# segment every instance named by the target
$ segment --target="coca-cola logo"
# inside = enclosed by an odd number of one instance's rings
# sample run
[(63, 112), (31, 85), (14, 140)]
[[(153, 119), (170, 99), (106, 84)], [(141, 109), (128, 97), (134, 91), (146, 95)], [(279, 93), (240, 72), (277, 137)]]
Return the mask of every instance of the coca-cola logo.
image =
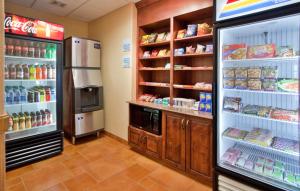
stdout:
[(15, 30), (22, 31), (26, 33), (36, 34), (37, 32), (36, 24), (32, 21), (30, 21), (22, 22), (17, 20), (13, 20), (11, 16), (9, 16), (5, 18), (4, 25), (5, 29), (10, 29)]

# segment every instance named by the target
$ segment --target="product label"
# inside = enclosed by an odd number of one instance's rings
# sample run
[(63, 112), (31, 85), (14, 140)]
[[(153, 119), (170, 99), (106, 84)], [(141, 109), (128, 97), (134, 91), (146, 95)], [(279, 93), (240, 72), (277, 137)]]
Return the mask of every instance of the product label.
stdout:
[(47, 39), (56, 40), (63, 40), (64, 34), (64, 29), (62, 25), (55, 24), (46, 22), (40, 20), (23, 17), (7, 13), (5, 16), (4, 24), (4, 28), (6, 33), (21, 35)]

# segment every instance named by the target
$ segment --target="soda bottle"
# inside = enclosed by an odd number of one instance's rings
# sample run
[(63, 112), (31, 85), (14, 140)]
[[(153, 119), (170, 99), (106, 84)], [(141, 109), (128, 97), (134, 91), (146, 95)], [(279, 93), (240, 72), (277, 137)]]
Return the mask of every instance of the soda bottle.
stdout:
[(12, 116), (9, 116), (8, 121), (8, 127), (7, 131), (12, 131), (13, 129), (13, 120)]
[(56, 79), (56, 70), (55, 65), (52, 65), (51, 67), (52, 75), (52, 79)]
[(40, 57), (42, 58), (46, 58), (46, 56), (47, 50), (46, 52), (46, 47), (45, 43), (41, 43), (40, 50)]
[(47, 71), (47, 68), (45, 64), (42, 66), (42, 79), (47, 79), (47, 73), (48, 75)]
[(25, 117), (23, 113), (21, 111), (19, 114), (19, 130), (24, 130), (26, 126), (25, 123)]
[(29, 70), (30, 79), (33, 80), (37, 79), (36, 78), (36, 69), (34, 65), (30, 65)]
[(16, 79), (16, 69), (14, 64), (11, 64), (9, 67), (9, 79)]
[(18, 131), (19, 129), (19, 116), (15, 113), (12, 114), (13, 118), (13, 131)]
[(28, 53), (29, 49), (28, 44), (26, 41), (23, 41), (22, 49), (21, 53), (23, 57), (28, 57)]
[(51, 47), (51, 53), (52, 51), (51, 57), (52, 59), (56, 59), (56, 46), (54, 43)]
[(30, 42), (28, 48), (28, 57), (34, 57), (35, 54), (33, 53), (35, 52), (34, 43), (32, 42)]
[(35, 43), (34, 52), (34, 57), (36, 58), (40, 58), (40, 46), (38, 42)]
[(51, 45), (49, 44), (47, 44), (46, 51), (46, 58), (51, 59), (52, 58), (52, 54)]
[(9, 71), (6, 63), (5, 66), (5, 76), (4, 74), (5, 78), (5, 79), (9, 79)]
[(24, 113), (25, 117), (25, 128), (27, 129), (31, 128), (32, 124), (31, 126), (31, 117), (29, 113), (27, 112)]
[(17, 40), (15, 41), (14, 54), (16, 56), (21, 56), (22, 48), (21, 49), (21, 44), (19, 40)]
[(24, 75), (23, 79), (30, 79), (30, 75), (29, 68), (27, 64), (23, 64), (23, 67), (22, 65)]
[(41, 67), (37, 64), (35, 68), (36, 72), (36, 79), (38, 80), (42, 79), (42, 74)]
[(40, 112), (38, 110), (36, 113), (36, 126), (41, 126), (42, 124), (42, 116)]
[(31, 112), (30, 114), (31, 118), (31, 127), (36, 127), (37, 125), (37, 118), (35, 112)]
[(16, 78), (19, 79), (23, 79), (24, 75), (23, 71), (23, 67), (19, 64), (17, 64), (16, 69)]
[(6, 54), (10, 56), (13, 56), (14, 54), (14, 47), (13, 40), (12, 39), (8, 39), (7, 42), (6, 50), (7, 48)]

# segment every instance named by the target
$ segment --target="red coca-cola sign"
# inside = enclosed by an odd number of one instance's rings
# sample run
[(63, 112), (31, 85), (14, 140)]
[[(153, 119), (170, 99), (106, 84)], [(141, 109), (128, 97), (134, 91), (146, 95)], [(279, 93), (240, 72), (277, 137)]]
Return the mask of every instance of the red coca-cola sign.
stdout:
[(55, 24), (35, 19), (28, 18), (6, 13), (4, 23), (5, 32), (7, 33), (21, 35), (34, 37), (38, 38), (42, 38), (54, 40), (63, 40), (64, 36), (64, 29), (62, 25)]

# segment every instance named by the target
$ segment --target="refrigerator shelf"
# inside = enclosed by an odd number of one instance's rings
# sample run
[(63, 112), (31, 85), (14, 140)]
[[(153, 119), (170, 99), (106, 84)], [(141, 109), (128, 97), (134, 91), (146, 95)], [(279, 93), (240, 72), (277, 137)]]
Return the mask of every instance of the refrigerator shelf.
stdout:
[(298, 93), (289, 92), (273, 91), (274, 92), (270, 91), (262, 91), (248, 90), (232, 89), (228, 89), (224, 88), (224, 91), (229, 92), (245, 93), (261, 94), (269, 94), (282, 95), (295, 96), (299, 96), (300, 94)]
[(265, 147), (258, 145), (254, 143), (249, 142), (244, 140), (239, 139), (235, 139), (227, 136), (223, 136), (223, 138), (227, 140), (234, 141), (235, 143), (239, 143), (239, 144), (255, 148), (259, 150), (262, 150), (268, 152), (276, 153), (282, 155), (286, 155), (292, 157), (299, 157), (300, 155), (299, 153), (293, 152), (289, 152), (281, 150), (276, 149), (269, 146), (270, 147)]
[(47, 102), (39, 102), (27, 103), (13, 104), (5, 104), (5, 108), (15, 107), (26, 106), (36, 105), (43, 104), (52, 104), (57, 102), (55, 101), (49, 101)]
[(52, 62), (56, 62), (56, 59), (42, 58), (27, 57), (15, 56), (11, 56), (5, 55), (5, 59), (8, 60), (18, 60), (16, 61), (24, 60), (37, 61)]
[(9, 131), (5, 132), (6, 141), (17, 139), (25, 137), (34, 135), (39, 134), (46, 132), (47, 132), (51, 129), (56, 128), (56, 123), (54, 123), (50, 124), (41, 126), (34, 127), (27, 129), (16, 131)]
[(296, 63), (297, 65), (300, 58), (300, 56), (294, 56), (292, 57), (281, 57), (265, 58), (249, 59), (245, 59), (229, 60), (224, 60), (221, 62), (226, 63), (238, 63), (242, 62), (240, 63), (251, 62), (262, 62), (263, 65), (266, 62), (279, 62), (286, 61), (284, 62), (289, 61), (295, 61), (295, 65)]
[(5, 82), (56, 82), (56, 79), (49, 79), (35, 80), (29, 80), (15, 79), (6, 79)]
[(237, 112), (223, 111), (224, 113), (236, 116), (237, 117), (247, 117), (255, 119), (261, 119), (269, 121), (279, 122), (293, 125), (298, 125), (299, 123), (300, 122), (287, 121), (275, 119), (262, 117), (257, 116), (253, 115), (245, 114)]

